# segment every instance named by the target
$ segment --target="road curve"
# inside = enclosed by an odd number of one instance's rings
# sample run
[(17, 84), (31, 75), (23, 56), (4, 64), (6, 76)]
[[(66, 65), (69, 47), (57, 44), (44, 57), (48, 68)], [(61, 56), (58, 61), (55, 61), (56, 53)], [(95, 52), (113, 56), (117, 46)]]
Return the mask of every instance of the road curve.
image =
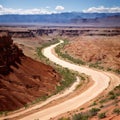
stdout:
[(109, 84), (110, 78), (106, 75), (104, 73), (81, 66), (75, 65), (73, 64), (60, 59), (53, 54), (52, 51), (55, 47), (63, 42), (64, 41), (59, 41), (61, 42), (54, 45), (51, 45), (51, 46), (44, 49), (43, 52), (44, 56), (45, 56), (55, 63), (67, 68), (77, 71), (81, 73), (84, 73), (88, 75), (92, 78), (94, 82), (93, 86), (92, 86), (84, 92), (83, 93), (64, 102), (54, 106), (48, 108), (33, 114), (27, 116), (21, 119), (22, 120), (32, 120), (36, 119), (45, 120), (49, 120), (51, 118), (66, 112), (69, 111), (70, 111), (80, 106), (94, 98), (98, 95), (109, 86)]
[(16, 112), (9, 115), (1, 117), (0, 116), (0, 120), (11, 119), (15, 119), (15, 118), (25, 114), (29, 112), (33, 111), (42, 107), (48, 104), (53, 101), (66, 96), (71, 93), (74, 92), (74, 91), (78, 85), (79, 85), (81, 81), (79, 77), (77, 75), (76, 80), (69, 88), (67, 88), (63, 91), (55, 95), (54, 95), (41, 103), (35, 105), (27, 109), (25, 109), (18, 111), (20, 110), (16, 111), (14, 111)]

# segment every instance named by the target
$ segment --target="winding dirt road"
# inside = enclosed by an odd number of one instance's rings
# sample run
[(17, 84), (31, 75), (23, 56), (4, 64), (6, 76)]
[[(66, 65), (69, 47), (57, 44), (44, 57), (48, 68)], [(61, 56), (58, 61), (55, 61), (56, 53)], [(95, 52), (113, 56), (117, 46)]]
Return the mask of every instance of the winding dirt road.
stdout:
[(108, 76), (101, 72), (94, 70), (93, 70), (89, 68), (78, 66), (73, 64), (60, 59), (53, 54), (52, 55), (52, 50), (58, 45), (64, 41), (60, 41), (60, 43), (53, 45), (44, 49), (43, 52), (44, 56), (45, 56), (55, 63), (67, 68), (71, 69), (78, 72), (87, 74), (87, 75), (91, 76), (94, 81), (94, 85), (92, 86), (87, 90), (81, 94), (75, 97), (64, 102), (54, 106), (50, 107), (46, 109), (30, 115), (23, 118), (22, 120), (32, 120), (36, 119), (45, 120), (49, 120), (51, 118), (66, 112), (69, 111), (70, 111), (78, 107), (94, 98), (98, 95), (109, 86), (110, 78)]
[[(76, 65), (73, 64), (60, 59), (53, 54), (52, 51), (57, 45), (62, 43), (64, 41), (60, 41), (60, 43), (53, 45), (44, 49), (43, 52), (44, 56), (45, 56), (55, 63), (60, 65), (64, 67), (66, 67), (75, 71), (77, 71), (81, 73), (84, 73), (88, 75), (92, 78), (94, 82), (93, 86), (92, 86), (89, 88), (84, 92), (83, 93), (68, 100), (56, 105), (40, 111), (35, 113), (33, 111), (33, 114), (29, 114), (23, 118), (20, 119), (23, 120), (33, 120), (37, 119), (42, 120), (48, 120), (53, 117), (57, 117), (56, 116), (66, 112), (69, 111), (73, 110), (87, 102), (91, 100), (97, 96), (109, 86), (109, 82), (112, 82), (109, 80), (113, 79), (113, 83), (114, 82), (116, 86), (119, 82), (119, 78), (115, 75), (111, 75), (109, 72), (109, 75), (103, 72), (98, 72), (100, 71), (93, 70), (89, 68), (83, 67)], [(31, 111), (35, 109), (40, 108), (41, 104), (39, 106), (39, 104), (35, 106), (26, 110), (24, 110), (15, 114), (4, 117), (2, 118), (12, 118), (16, 116), (20, 116), (29, 111)], [(54, 97), (47, 100), (48, 101), (43, 102), (43, 106), (44, 105), (53, 99), (53, 100), (60, 97), (60, 96), (64, 96), (58, 94), (58, 96), (54, 96)], [(73, 91), (76, 85), (72, 85), (75, 86), (71, 89), (69, 90), (72, 90), (68, 92), (68, 91), (63, 94), (68, 94), (68, 93)], [(76, 84), (80, 83), (78, 82), (78, 80)], [(116, 80), (115, 82), (114, 80), (115, 78)], [(109, 76), (111, 77), (108, 77)], [(0, 119), (1, 120), (1, 117)]]

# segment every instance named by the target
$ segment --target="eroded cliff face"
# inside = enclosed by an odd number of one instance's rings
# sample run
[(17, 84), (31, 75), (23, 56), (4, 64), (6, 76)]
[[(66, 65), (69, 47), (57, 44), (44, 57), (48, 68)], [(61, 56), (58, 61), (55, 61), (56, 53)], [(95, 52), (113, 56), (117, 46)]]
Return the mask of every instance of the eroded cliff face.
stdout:
[(10, 36), (5, 36), (7, 35), (3, 36), (0, 36), (0, 111), (5, 111), (14, 110), (18, 109), (22, 107), (26, 104), (30, 102), (31, 102), (37, 98), (44, 96), (49, 94), (55, 90), (55, 86), (59, 83), (60, 79), (60, 77), (58, 73), (51, 67), (42, 63), (38, 62), (35, 61), (30, 58), (26, 57), (22, 52), (13, 42)]
[(0, 32), (8, 32), (12, 37), (13, 38), (18, 38), (22, 39), (25, 38), (29, 39), (32, 38), (34, 39), (35, 37), (35, 40), (40, 39), (38, 40), (43, 39), (44, 39), (45, 36), (45, 41), (47, 36), (50, 40), (50, 38), (54, 38), (59, 36), (60, 37), (78, 37), (82, 35), (85, 36), (97, 36), (95, 35), (100, 36), (116, 36), (120, 35), (120, 29), (118, 28), (93, 28), (95, 27), (91, 28), (86, 28), (68, 27), (64, 28), (66, 27), (61, 28), (59, 27), (55, 28), (57, 27), (49, 28), (49, 27), (37, 29), (32, 29), (32, 28), (30, 29), (26, 27), (26, 29), (14, 28), (10, 27), (6, 28), (8, 27), (4, 28), (0, 28)]
[(13, 41), (10, 36), (4, 35), (2, 36), (0, 36), (0, 74), (4, 74), (5, 75), (9, 73), (11, 71), (10, 66), (11, 65), (17, 63), (15, 62), (20, 62), (20, 57), (23, 56), (24, 56), (22, 52), (22, 50), (18, 49), (18, 48), (14, 43), (13, 45)]

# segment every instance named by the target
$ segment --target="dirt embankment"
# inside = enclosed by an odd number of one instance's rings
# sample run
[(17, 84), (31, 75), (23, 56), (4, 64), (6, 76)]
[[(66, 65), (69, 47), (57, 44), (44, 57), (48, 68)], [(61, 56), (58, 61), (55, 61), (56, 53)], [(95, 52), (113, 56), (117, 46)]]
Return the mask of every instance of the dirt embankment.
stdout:
[(57, 85), (60, 80), (60, 77), (58, 73), (51, 67), (42, 63), (38, 62), (35, 61), (30, 58), (25, 56), (22, 52), (13, 42), (10, 36), (2, 35), (0, 37), (0, 111), (4, 111), (15, 110), (22, 107), (26, 104), (33, 101), (34, 100), (39, 97), (50, 94), (51, 92), (55, 90), (55, 86)]
[(79, 37), (75, 40), (73, 42), (72, 40), (70, 44), (65, 46), (64, 51), (66, 51), (66, 52), (74, 57), (78, 58), (84, 61), (91, 63), (95, 63), (106, 68), (114, 69), (115, 70), (119, 70), (120, 68), (120, 42), (119, 40), (120, 36), (114, 36), (110, 37), (102, 36), (93, 36), (95, 37), (89, 36), (81, 36), (83, 37)]

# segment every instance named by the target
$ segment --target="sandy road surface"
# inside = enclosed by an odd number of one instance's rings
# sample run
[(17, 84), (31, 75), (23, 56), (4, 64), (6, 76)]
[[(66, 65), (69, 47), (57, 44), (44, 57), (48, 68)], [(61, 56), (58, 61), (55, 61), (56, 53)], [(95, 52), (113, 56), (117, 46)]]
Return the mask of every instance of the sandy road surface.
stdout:
[[(17, 120), (17, 118), (14, 119), (14, 117), (21, 116), (20, 119), (22, 116), (20, 115), (22, 115), (25, 117), (21, 119), (24, 120), (34, 120), (39, 118), (39, 120), (47, 120), (52, 117), (54, 117), (62, 113), (64, 113), (68, 111), (72, 110), (89, 101), (90, 100), (95, 97), (106, 88), (107, 88), (109, 81), (111, 82), (110, 87), (109, 85), (110, 90), (116, 86), (116, 85), (120, 84), (120, 79), (116, 75), (109, 73), (105, 72), (103, 73), (87, 68), (78, 66), (64, 61), (57, 58), (52, 54), (52, 50), (57, 44), (44, 49), (44, 55), (50, 59), (50, 60), (54, 62), (70, 69), (71, 69), (81, 72), (79, 73), (84, 73), (90, 75), (95, 82), (95, 83), (92, 87), (88, 88), (88, 90), (81, 94), (76, 97), (73, 98), (57, 105), (43, 110), (36, 113), (32, 112), (34, 114), (27, 115), (29, 116), (24, 115), (26, 113), (30, 111), (34, 111), (34, 110), (39, 108), (47, 104), (53, 100), (57, 100), (56, 99), (64, 96), (74, 91), (74, 90), (79, 83), (80, 82), (78, 78), (77, 77), (77, 81), (68, 89), (63, 92), (63, 94), (58, 94), (50, 98), (41, 104), (38, 104), (32, 107), (27, 109), (23, 109), (22, 111), (18, 111), (13, 114), (4, 117), (0, 117), (0, 120), (5, 120), (3, 119), (11, 118), (15, 120)], [(61, 42), (62, 44), (62, 41)]]
[(43, 50), (43, 54), (52, 61), (64, 67), (66, 67), (73, 70), (77, 71), (81, 73), (84, 73), (91, 76), (94, 81), (95, 82), (93, 86), (92, 86), (84, 92), (83, 93), (64, 102), (54, 106), (48, 108), (33, 114), (27, 116), (21, 119), (22, 120), (32, 120), (36, 119), (43, 120), (49, 120), (51, 118), (66, 112), (72, 110), (89, 101), (94, 98), (99, 94), (105, 89), (109, 86), (109, 84), (110, 78), (105, 74), (101, 72), (94, 70), (93, 70), (89, 68), (78, 66), (71, 63), (65, 61), (58, 58), (54, 55), (52, 53), (52, 49), (58, 45), (59, 44), (63, 42), (64, 41), (60, 41), (60, 43), (56, 44), (46, 48)]

